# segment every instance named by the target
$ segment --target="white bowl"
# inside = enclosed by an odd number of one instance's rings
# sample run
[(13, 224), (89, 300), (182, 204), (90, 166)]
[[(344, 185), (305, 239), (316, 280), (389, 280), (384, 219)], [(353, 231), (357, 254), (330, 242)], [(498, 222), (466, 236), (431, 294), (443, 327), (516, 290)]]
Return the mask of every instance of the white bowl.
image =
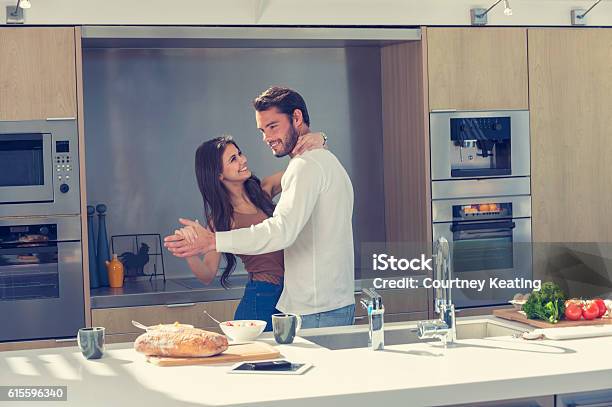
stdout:
[(258, 320), (236, 320), (232, 321), (226, 321), (219, 324), (220, 327), (224, 334), (229, 337), (233, 341), (239, 342), (248, 341), (252, 341), (259, 337), (266, 327), (266, 321)]

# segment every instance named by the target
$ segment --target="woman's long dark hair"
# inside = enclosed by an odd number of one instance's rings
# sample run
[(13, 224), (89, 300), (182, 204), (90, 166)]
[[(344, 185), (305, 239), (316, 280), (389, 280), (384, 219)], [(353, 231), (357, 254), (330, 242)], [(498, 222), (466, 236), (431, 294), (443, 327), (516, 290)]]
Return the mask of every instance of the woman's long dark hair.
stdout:
[[(197, 149), (195, 159), (195, 169), (198, 185), (204, 202), (204, 214), (207, 225), (212, 225), (215, 231), (230, 231), (233, 220), (234, 209), (231, 203), (229, 192), (219, 178), (223, 170), (223, 154), (228, 144), (232, 144), (240, 151), (237, 145), (230, 136), (222, 136), (202, 143)], [(262, 190), (260, 180), (252, 174), (244, 183), (246, 192), (251, 202), (268, 216), (272, 216), (274, 205), (269, 195)], [(221, 283), (225, 289), (229, 287), (228, 279), (236, 266), (236, 260), (235, 255), (228, 253), (223, 253), (226, 261), (226, 266), (221, 276)]]

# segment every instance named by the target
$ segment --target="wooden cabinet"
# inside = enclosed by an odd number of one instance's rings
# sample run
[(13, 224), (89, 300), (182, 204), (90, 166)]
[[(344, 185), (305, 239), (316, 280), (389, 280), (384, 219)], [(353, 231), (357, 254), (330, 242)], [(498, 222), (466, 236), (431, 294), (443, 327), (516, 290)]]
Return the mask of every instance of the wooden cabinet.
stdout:
[(145, 325), (152, 325), (162, 323), (170, 323), (179, 322), (192, 325), (196, 327), (211, 331), (220, 332), (218, 325), (202, 312), (205, 310), (220, 321), (231, 320), (240, 300), (228, 300), (196, 303), (127, 307), (98, 309), (92, 309), (92, 326), (105, 326), (108, 343), (132, 341), (143, 332), (132, 325), (131, 321), (135, 320)]
[(541, 28), (529, 30), (529, 71), (532, 184), (532, 225), (534, 245), (534, 277), (558, 282), (570, 296), (593, 296), (609, 291), (610, 275), (603, 257), (610, 252), (610, 243), (601, 245), (596, 242), (612, 242), (612, 146), (610, 142), (612, 121), (612, 29)]
[(612, 122), (612, 30), (608, 29), (529, 29), (529, 38), (531, 129), (532, 197), (532, 217), (534, 242), (612, 242), (612, 160), (612, 143), (610, 143)]
[(0, 120), (38, 120), (53, 117), (77, 117), (77, 108), (75, 31), (74, 27), (0, 27)]
[(441, 28), (427, 28), (429, 92), (429, 110), (443, 109), (476, 110), (528, 109), (528, 100), (527, 36), (525, 28), (496, 28), (492, 27), (466, 28)]

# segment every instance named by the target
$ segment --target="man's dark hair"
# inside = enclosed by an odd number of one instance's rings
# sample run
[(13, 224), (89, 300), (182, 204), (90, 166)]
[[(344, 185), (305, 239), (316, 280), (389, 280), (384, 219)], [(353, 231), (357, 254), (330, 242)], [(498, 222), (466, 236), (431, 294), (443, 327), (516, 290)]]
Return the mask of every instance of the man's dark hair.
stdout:
[(297, 92), (291, 89), (277, 86), (272, 86), (253, 100), (253, 105), (256, 111), (263, 112), (275, 107), (282, 113), (286, 114), (291, 118), (295, 109), (298, 109), (302, 112), (303, 120), (309, 127), (310, 123), (309, 116), (305, 102), (301, 95)]

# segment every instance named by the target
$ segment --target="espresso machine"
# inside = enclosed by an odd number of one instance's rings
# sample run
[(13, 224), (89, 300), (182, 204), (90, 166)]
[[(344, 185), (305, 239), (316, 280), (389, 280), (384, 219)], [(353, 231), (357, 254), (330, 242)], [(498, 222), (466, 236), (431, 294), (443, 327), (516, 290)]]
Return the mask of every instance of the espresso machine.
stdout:
[(511, 175), (511, 146), (510, 121), (509, 117), (493, 117), (489, 118), (450, 118), (451, 134), (450, 140), (451, 144), (451, 177), (472, 177), (505, 176)]

